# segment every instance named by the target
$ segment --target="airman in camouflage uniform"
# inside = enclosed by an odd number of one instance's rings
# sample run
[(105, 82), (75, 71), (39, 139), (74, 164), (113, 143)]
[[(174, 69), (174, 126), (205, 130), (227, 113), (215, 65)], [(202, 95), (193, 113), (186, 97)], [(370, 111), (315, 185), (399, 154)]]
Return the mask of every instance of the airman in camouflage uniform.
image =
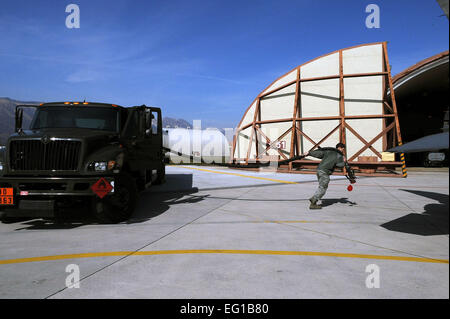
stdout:
[(302, 156), (312, 156), (317, 158), (322, 159), (317, 169), (317, 175), (319, 186), (317, 190), (313, 196), (309, 199), (311, 203), (310, 209), (320, 209), (323, 207), (317, 203), (325, 194), (329, 184), (330, 180), (330, 176), (333, 172), (336, 167), (344, 167), (346, 162), (346, 158), (343, 154), (345, 150), (345, 145), (342, 143), (338, 143), (335, 148), (320, 148), (316, 150), (303, 154)]

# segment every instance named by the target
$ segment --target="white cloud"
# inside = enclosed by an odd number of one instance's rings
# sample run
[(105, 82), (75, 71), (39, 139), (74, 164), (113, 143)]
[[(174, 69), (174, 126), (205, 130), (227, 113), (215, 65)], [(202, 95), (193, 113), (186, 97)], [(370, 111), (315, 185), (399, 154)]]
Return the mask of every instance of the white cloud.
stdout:
[(71, 83), (78, 83), (99, 80), (101, 76), (101, 74), (93, 70), (86, 69), (78, 70), (68, 76), (65, 81)]

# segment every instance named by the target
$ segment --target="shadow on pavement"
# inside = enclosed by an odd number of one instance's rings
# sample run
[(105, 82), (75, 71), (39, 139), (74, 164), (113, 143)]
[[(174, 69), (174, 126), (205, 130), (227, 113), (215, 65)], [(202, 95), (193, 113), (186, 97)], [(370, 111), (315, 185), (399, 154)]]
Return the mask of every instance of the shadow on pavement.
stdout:
[(322, 205), (320, 206), (324, 207), (339, 203), (345, 204), (349, 204), (349, 206), (354, 206), (358, 204), (355, 202), (349, 201), (348, 198), (340, 198), (338, 199), (322, 199)]
[[(196, 203), (208, 196), (202, 196), (188, 197), (187, 195), (197, 193), (198, 189), (192, 187), (192, 174), (167, 174), (166, 181), (163, 185), (153, 186), (139, 194), (139, 198), (136, 205), (136, 209), (130, 219), (121, 224), (131, 224), (144, 222), (164, 213), (173, 205), (185, 203)], [(18, 228), (14, 230), (38, 230), (61, 229), (71, 229), (87, 225), (94, 225), (99, 223), (91, 214), (87, 205), (65, 209), (56, 219), (51, 219), (21, 218), (16, 221)]]
[(438, 201), (439, 203), (426, 204), (424, 207), (424, 212), (420, 213), (412, 213), (384, 224), (380, 225), (388, 230), (425, 236), (436, 235), (449, 235), (449, 196), (445, 194), (414, 190), (401, 189), (401, 190)]

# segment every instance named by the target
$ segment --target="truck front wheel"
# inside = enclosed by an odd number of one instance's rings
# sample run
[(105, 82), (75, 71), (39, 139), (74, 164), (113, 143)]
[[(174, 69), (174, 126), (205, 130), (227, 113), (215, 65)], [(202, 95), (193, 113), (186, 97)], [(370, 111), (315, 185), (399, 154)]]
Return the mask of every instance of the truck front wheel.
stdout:
[(98, 220), (103, 223), (117, 223), (125, 221), (130, 218), (135, 208), (137, 200), (137, 188), (135, 180), (129, 174), (123, 174), (116, 178), (115, 177), (114, 193), (106, 196), (102, 199), (95, 197), (92, 202), (92, 207), (93, 213)]
[(162, 166), (161, 168), (157, 170), (157, 177), (154, 183), (155, 185), (159, 185), (164, 183), (165, 181), (165, 166)]

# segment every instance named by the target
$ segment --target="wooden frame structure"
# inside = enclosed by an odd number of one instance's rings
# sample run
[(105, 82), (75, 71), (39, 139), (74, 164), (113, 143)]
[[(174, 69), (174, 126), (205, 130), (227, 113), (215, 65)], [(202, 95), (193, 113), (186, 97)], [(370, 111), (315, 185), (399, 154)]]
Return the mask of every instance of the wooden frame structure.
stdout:
[[(394, 172), (396, 168), (404, 165), (404, 161), (383, 161), (382, 151), (402, 143), (399, 123), (386, 42), (365, 44), (335, 51), (298, 66), (274, 81), (258, 95), (246, 111), (237, 128), (233, 141), (230, 163), (245, 165), (252, 163), (265, 163), (269, 160), (274, 161), (282, 161), (323, 146), (334, 146), (331, 140), (341, 142), (347, 145), (347, 158), (350, 165), (359, 171), (359, 175), (384, 176), (402, 176)], [(305, 173), (312, 173), (320, 161), (308, 159), (292, 161), (287, 165), (281, 165), (278, 169), (283, 171)], [(283, 114), (292, 106), (292, 117), (287, 117), (282, 115), (278, 118), (262, 118), (262, 111), (267, 113), (268, 107), (262, 105), (267, 99), (280, 96), (280, 101), (270, 109), (272, 117), (277, 106)], [(353, 94), (358, 94), (359, 87), (376, 87), (371, 90), (381, 97), (377, 100), (345, 98), (352, 85)], [(329, 106), (336, 113), (331, 115), (323, 114), (316, 116), (303, 116), (303, 111), (308, 108), (314, 112), (315, 105), (327, 110), (319, 103), (324, 102), (331, 101), (336, 107)], [(374, 51), (375, 72), (347, 72), (352, 69), (364, 70), (364, 51), (356, 48), (361, 48)], [(335, 92), (329, 95), (306, 93), (304, 89), (306, 83), (319, 84)], [(372, 114), (353, 114), (347, 111), (353, 107), (353, 113), (358, 113), (358, 107), (367, 106), (370, 102), (379, 111)], [(327, 120), (327, 130), (316, 129), (314, 136), (302, 127)], [(269, 125), (279, 125), (277, 134), (271, 135), (261, 127)], [(363, 136), (368, 127), (373, 124), (381, 130), (375, 130), (369, 138)], [(307, 106), (306, 94), (315, 98), (318, 104)], [(334, 71), (329, 71), (318, 63), (334, 59), (329, 65)], [(348, 141), (353, 144), (362, 143), (362, 147), (349, 152)], [(310, 76), (312, 72), (306, 68), (312, 65), (320, 71), (318, 76)], [(289, 100), (281, 98), (291, 95)], [(373, 156), (365, 157), (369, 151)], [(360, 129), (353, 127), (357, 122)], [(351, 53), (356, 57), (351, 61)], [(350, 65), (353, 60), (356, 67)], [(318, 100), (324, 96), (327, 100)], [(375, 76), (377, 81), (370, 81)], [(237, 143), (246, 142), (244, 146)], [(350, 141), (348, 134), (353, 135)], [(388, 89), (391, 93), (388, 99)], [(338, 68), (334, 67), (338, 62)], [(346, 59), (344, 64), (344, 54)]]

